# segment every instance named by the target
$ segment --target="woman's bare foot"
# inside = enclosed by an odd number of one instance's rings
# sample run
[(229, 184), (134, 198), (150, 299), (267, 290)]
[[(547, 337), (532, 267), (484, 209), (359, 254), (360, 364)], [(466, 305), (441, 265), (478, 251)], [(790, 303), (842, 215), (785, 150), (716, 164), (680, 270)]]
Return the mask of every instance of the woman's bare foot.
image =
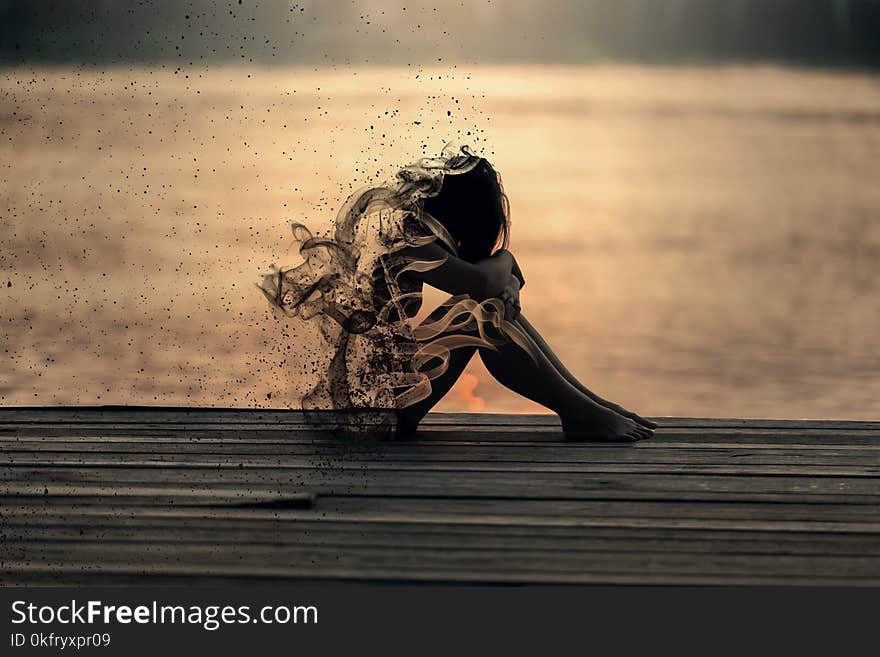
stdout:
[(619, 414), (605, 407), (595, 404), (592, 408), (584, 409), (574, 415), (562, 417), (563, 430), (566, 440), (573, 441), (600, 442), (633, 442), (653, 436), (653, 429), (644, 426), (632, 419)]
[(642, 426), (653, 431), (654, 429), (658, 428), (658, 424), (622, 407), (616, 403), (605, 400), (596, 400), (600, 405), (615, 412), (620, 415), (630, 419)]

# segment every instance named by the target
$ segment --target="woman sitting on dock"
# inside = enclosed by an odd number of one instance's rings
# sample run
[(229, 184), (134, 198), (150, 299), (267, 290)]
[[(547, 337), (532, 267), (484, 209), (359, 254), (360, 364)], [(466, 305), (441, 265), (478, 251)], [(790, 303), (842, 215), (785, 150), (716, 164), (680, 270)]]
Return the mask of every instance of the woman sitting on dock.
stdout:
[[(292, 225), (303, 263), (293, 268), (276, 270), (265, 276), (261, 288), (271, 303), (287, 316), (303, 320), (293, 328), (301, 362), (309, 365), (309, 384), (301, 399), (303, 409), (389, 409), (395, 412), (397, 438), (413, 436), (422, 418), (451, 389), (476, 351), (489, 371), (502, 385), (559, 414), (567, 440), (630, 442), (652, 436), (655, 424), (589, 391), (565, 367), (521, 311), (519, 298), (526, 279), (509, 249), (509, 208), (500, 177), (487, 160), (466, 149), (447, 145), (439, 158), (424, 158), (398, 172), (395, 182), (355, 193), (338, 214), (331, 238), (316, 237), (302, 224)], [(424, 283), (451, 294), (422, 324), (412, 323), (421, 308)]]

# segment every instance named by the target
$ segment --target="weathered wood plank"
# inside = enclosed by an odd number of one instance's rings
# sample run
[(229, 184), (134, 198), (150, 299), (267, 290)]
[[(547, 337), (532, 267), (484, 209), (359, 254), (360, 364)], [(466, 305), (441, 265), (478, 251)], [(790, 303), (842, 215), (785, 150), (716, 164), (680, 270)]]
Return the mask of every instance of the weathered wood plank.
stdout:
[[(251, 423), (330, 424), (339, 423), (341, 414), (336, 411), (309, 412), (308, 417), (303, 411), (279, 409), (225, 409), (203, 408), (129, 407), (8, 407), (0, 409), (0, 423), (21, 422), (35, 422), (58, 421), (70, 423), (83, 421), (115, 423), (128, 422), (156, 422), (166, 424), (179, 422), (192, 423), (198, 422), (223, 423), (233, 420), (237, 423)], [(654, 419), (665, 427), (717, 428), (785, 428), (808, 427), (831, 429), (867, 429), (880, 430), (880, 421), (747, 419), (739, 418), (690, 418), (664, 417)], [(426, 418), (426, 425), (489, 426), (508, 427), (515, 426), (558, 426), (558, 419), (550, 414), (473, 414), (467, 413), (455, 414), (435, 413)]]
[(244, 468), (248, 470), (332, 470), (346, 471), (393, 470), (405, 472), (472, 472), (592, 474), (612, 473), (627, 474), (665, 474), (760, 476), (845, 477), (876, 478), (880, 494), (880, 464), (819, 465), (789, 464), (770, 465), (766, 464), (750, 465), (741, 461), (718, 463), (700, 461), (674, 462), (640, 462), (636, 460), (600, 463), (591, 461), (568, 463), (513, 461), (446, 461), (428, 458), (403, 460), (387, 458), (367, 458), (351, 459), (345, 456), (296, 457), (236, 455), (220, 458), (215, 455), (193, 454), (172, 454), (152, 455), (117, 453), (100, 456), (86, 452), (73, 454), (29, 452), (24, 454), (0, 453), (0, 465), (19, 467), (64, 467), (77, 466), (93, 468), (112, 467), (198, 469), (226, 470), (232, 468)]
[(330, 520), (264, 521), (246, 517), (176, 517), (114, 516), (101, 517), (81, 516), (66, 517), (51, 513), (37, 527), (20, 517), (7, 519), (4, 544), (0, 554), (30, 548), (42, 542), (85, 542), (182, 543), (220, 545), (244, 543), (282, 547), (288, 544), (353, 547), (362, 545), (398, 549), (400, 545), (441, 548), (471, 547), (477, 549), (536, 549), (569, 551), (623, 549), (660, 552), (807, 555), (843, 554), (873, 557), (880, 555), (880, 532), (808, 532), (771, 530), (765, 531), (670, 527), (546, 526), (537, 531), (535, 526), (443, 523), (334, 521)]
[(250, 471), (244, 468), (201, 468), (176, 464), (163, 464), (153, 467), (100, 467), (51, 465), (43, 468), (1, 466), (0, 481), (7, 483), (41, 483), (50, 488), (56, 483), (104, 485), (116, 489), (128, 486), (218, 487), (249, 485), (256, 489), (341, 495), (419, 495), (445, 497), (495, 497), (545, 499), (648, 498), (769, 500), (827, 502), (837, 501), (855, 504), (880, 504), (880, 479), (863, 477), (743, 476), (672, 474), (630, 474), (608, 473), (576, 476), (564, 473), (516, 472), (439, 472), (430, 467), (418, 472), (390, 468), (355, 471), (329, 467), (322, 470), (306, 468), (263, 468)]
[(278, 454), (320, 451), (345, 455), (399, 453), (423, 454), (441, 451), (461, 454), (529, 454), (554, 458), (564, 458), (574, 455), (612, 453), (627, 454), (634, 450), (665, 450), (676, 453), (691, 450), (773, 450), (780, 453), (793, 454), (800, 450), (821, 451), (829, 454), (857, 452), (864, 455), (880, 451), (880, 436), (874, 445), (845, 445), (833, 444), (801, 445), (784, 443), (780, 444), (758, 444), (753, 446), (737, 444), (670, 444), (660, 436), (630, 444), (599, 444), (545, 441), (532, 442), (514, 441), (506, 444), (500, 441), (487, 442), (437, 439), (410, 441), (349, 441), (325, 440), (318, 437), (312, 440), (294, 441), (261, 435), (236, 438), (231, 436), (182, 433), (163, 436), (143, 435), (111, 435), (93, 434), (57, 436), (37, 435), (8, 436), (0, 437), (0, 454), (7, 451), (42, 450), (75, 451), (79, 449), (92, 449), (128, 451), (223, 451), (228, 450)]
[(828, 533), (798, 534), (787, 532), (747, 532), (652, 529), (625, 529), (601, 527), (553, 532), (545, 530), (540, 536), (518, 527), (493, 527), (494, 531), (464, 531), (454, 525), (423, 528), (417, 525), (357, 525), (328, 527), (326, 523), (292, 529), (288, 527), (221, 522), (208, 525), (173, 525), (119, 526), (102, 523), (80, 526), (8, 527), (0, 559), (19, 558), (61, 545), (80, 546), (86, 544), (140, 546), (149, 553), (155, 545), (165, 549), (175, 545), (212, 546), (219, 550), (242, 545), (279, 550), (291, 548), (335, 548), (341, 551), (356, 551), (363, 548), (397, 550), (403, 540), (408, 549), (429, 550), (455, 549), (544, 551), (548, 553), (613, 552), (627, 551), (631, 552), (693, 555), (697, 558), (720, 554), (784, 556), (788, 557), (842, 555), (849, 557), (878, 558), (879, 535)]
[(332, 573), (317, 569), (311, 572), (292, 573), (263, 567), (255, 573), (246, 566), (229, 566), (219, 573), (209, 567), (168, 567), (151, 570), (126, 566), (105, 566), (99, 571), (86, 567), (52, 567), (25, 562), (10, 562), (10, 570), (0, 574), (0, 583), (6, 586), (53, 586), (90, 585), (95, 586), (156, 585), (185, 586), (190, 584), (221, 586), (258, 583), (262, 586), (284, 585), (291, 582), (329, 583), (343, 581), (386, 582), (469, 584), (534, 584), (577, 585), (724, 586), (877, 587), (877, 580), (863, 577), (819, 576), (815, 574), (803, 576), (768, 575), (694, 575), (670, 572), (664, 573), (622, 572), (583, 573), (562, 577), (548, 576), (539, 571), (518, 573), (512, 577), (499, 576), (491, 579), (479, 573), (459, 572), (452, 568), (441, 571), (421, 569), (402, 577), (392, 568), (364, 572), (358, 569), (337, 569)]
[(112, 586), (149, 584), (179, 586), (193, 583), (218, 586), (258, 583), (262, 586), (283, 585), (292, 581), (325, 582), (342, 581), (475, 584), (641, 585), (708, 586), (783, 586), (878, 587), (878, 580), (860, 575), (851, 576), (839, 575), (824, 576), (812, 571), (804, 575), (770, 574), (693, 574), (674, 572), (645, 572), (635, 568), (629, 572), (620, 572), (607, 569), (598, 573), (588, 572), (560, 575), (537, 570), (520, 572), (513, 575), (487, 575), (485, 568), (473, 572), (449, 567), (440, 571), (421, 567), (403, 573), (394, 566), (367, 570), (357, 567), (316, 568), (293, 571), (263, 565), (257, 570), (238, 564), (227, 566), (220, 573), (211, 565), (200, 563), (193, 566), (168, 565), (161, 568), (150, 568), (128, 565), (103, 565), (99, 570), (87, 563), (49, 566), (26, 561), (9, 562), (9, 569), (0, 573), (0, 583), (7, 586), (26, 585), (108, 585)]
[[(151, 415), (138, 421), (130, 421), (87, 418), (71, 421), (60, 418), (54, 421), (45, 418), (23, 421), (7, 421), (0, 410), (0, 427), (7, 433), (43, 428), (47, 431), (70, 430), (76, 434), (87, 428), (102, 434), (109, 431), (120, 432), (153, 431), (180, 432), (184, 431), (203, 432), (212, 430), (217, 432), (242, 431), (286, 432), (291, 434), (328, 432), (335, 428), (344, 429), (347, 425), (338, 421), (318, 422), (296, 421), (244, 421), (240, 418), (205, 420), (182, 418), (177, 421), (165, 421), (160, 417)], [(660, 424), (659, 435), (683, 436), (708, 434), (727, 435), (782, 435), (787, 433), (816, 434), (828, 437), (836, 434), (849, 435), (867, 432), (872, 435), (880, 433), (878, 423), (848, 423), (844, 426), (833, 426), (834, 423), (805, 421), (788, 425), (780, 421), (778, 426), (765, 426), (775, 424), (771, 422), (732, 426), (716, 425), (705, 426)], [(520, 422), (509, 424), (493, 424), (477, 422), (471, 425), (449, 421), (437, 421), (428, 416), (421, 425), (426, 433), (473, 432), (479, 434), (510, 434), (533, 433), (540, 435), (556, 435), (561, 429), (558, 420), (543, 422)]]
[(290, 464), (290, 459), (308, 459), (313, 462), (329, 459), (351, 462), (372, 461), (392, 463), (543, 463), (560, 465), (570, 463), (715, 464), (833, 466), (853, 466), (874, 467), (880, 465), (880, 445), (874, 450), (857, 447), (810, 447), (778, 446), (759, 449), (737, 446), (691, 449), (643, 441), (630, 449), (594, 445), (588, 449), (549, 444), (538, 450), (526, 445), (464, 445), (457, 443), (385, 443), (378, 445), (303, 444), (282, 442), (260, 443), (237, 441), (189, 441), (177, 443), (90, 438), (78, 441), (19, 439), (0, 443), (0, 462), (12, 463), (30, 454), (55, 455), (62, 459), (100, 455), (111, 458), (139, 455), (179, 459), (185, 463), (192, 455), (222, 459), (240, 457), (274, 460)]
[[(31, 423), (0, 426), (0, 437), (5, 441), (30, 437), (66, 439), (104, 437), (178, 441), (209, 439), (226, 439), (248, 441), (266, 441), (313, 444), (380, 444), (384, 442), (373, 436), (355, 436), (303, 426), (287, 426), (280, 424), (160, 424), (44, 424)], [(644, 443), (667, 444), (728, 444), (777, 446), (786, 445), (856, 446), (860, 445), (877, 447), (880, 437), (879, 430), (831, 430), (812, 428), (784, 429), (688, 429), (660, 429), (653, 439)], [(444, 426), (436, 425), (420, 430), (414, 445), (439, 441), (472, 444), (523, 444), (538, 446), (550, 443), (565, 444), (578, 448), (592, 447), (593, 443), (564, 443), (561, 430), (554, 426), (537, 427), (519, 426), (502, 429), (477, 427), (466, 430), (454, 425)]]
[[(677, 500), (555, 500), (395, 497), (318, 497), (310, 511), (301, 511), (301, 504), (285, 505), (286, 500), (302, 498), (288, 493), (244, 488), (131, 488), (55, 486), (50, 494), (42, 485), (25, 485), (7, 489), (3, 510), (4, 517), (38, 517), (57, 512), (71, 516), (172, 517), (251, 518), (272, 521), (289, 520), (332, 519), (337, 522), (352, 520), (368, 522), (440, 522), (504, 524), (525, 524), (537, 526), (589, 526), (619, 522), (626, 526), (646, 522), (652, 526), (665, 523), (680, 526), (766, 530), (785, 527), (793, 531), (875, 531), (880, 522), (880, 505), (777, 503), (703, 500), (698, 504)], [(239, 509), (240, 505), (262, 503), (262, 508)]]
[(429, 572), (433, 581), (468, 579), (475, 581), (527, 581), (536, 575), (549, 582), (579, 582), (587, 574), (592, 581), (614, 581), (614, 574), (665, 577), (715, 577), (723, 580), (769, 578), (777, 580), (834, 578), (840, 580), (858, 579), (862, 582), (880, 582), (880, 556), (723, 554), (663, 553), (634, 550), (591, 551), (448, 548), (419, 548), (410, 546), (393, 552), (384, 547), (362, 547), (342, 551), (336, 546), (285, 546), (283, 552), (272, 546), (241, 544), (219, 548), (213, 545), (152, 544), (146, 547), (122, 542), (91, 543), (57, 542), (40, 544), (38, 562), (31, 550), (16, 559), (13, 555), (6, 564), (14, 569), (28, 569), (36, 562), (49, 571), (80, 570), (98, 572), (115, 568), (144, 573), (180, 570), (191, 573), (233, 574), (244, 564), (248, 564), (247, 572), (255, 576), (303, 577), (307, 576), (420, 580)]

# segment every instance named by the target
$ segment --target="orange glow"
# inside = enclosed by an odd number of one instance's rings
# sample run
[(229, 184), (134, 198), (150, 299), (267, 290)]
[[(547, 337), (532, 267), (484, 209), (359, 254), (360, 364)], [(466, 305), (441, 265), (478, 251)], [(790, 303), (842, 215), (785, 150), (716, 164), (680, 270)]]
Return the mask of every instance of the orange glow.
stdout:
[(481, 412), (485, 407), (486, 402), (483, 398), (476, 394), (476, 389), (479, 384), (479, 380), (474, 374), (468, 373), (464, 373), (453, 387), (453, 391), (466, 406), (468, 412)]

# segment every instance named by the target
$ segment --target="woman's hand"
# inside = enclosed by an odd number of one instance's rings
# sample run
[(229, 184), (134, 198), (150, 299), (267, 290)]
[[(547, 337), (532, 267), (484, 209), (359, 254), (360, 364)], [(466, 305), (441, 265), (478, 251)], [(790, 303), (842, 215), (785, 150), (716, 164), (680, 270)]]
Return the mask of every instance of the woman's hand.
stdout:
[(498, 297), (500, 301), (504, 304), (505, 310), (505, 319), (512, 321), (518, 318), (521, 312), (521, 308), (519, 296), (520, 292), (520, 280), (515, 274), (511, 274), (509, 282)]
[(493, 255), (493, 257), (502, 257), (509, 263), (511, 274), (518, 279), (520, 290), (525, 284), (524, 277), (516, 259), (510, 251), (506, 249), (498, 249)]

